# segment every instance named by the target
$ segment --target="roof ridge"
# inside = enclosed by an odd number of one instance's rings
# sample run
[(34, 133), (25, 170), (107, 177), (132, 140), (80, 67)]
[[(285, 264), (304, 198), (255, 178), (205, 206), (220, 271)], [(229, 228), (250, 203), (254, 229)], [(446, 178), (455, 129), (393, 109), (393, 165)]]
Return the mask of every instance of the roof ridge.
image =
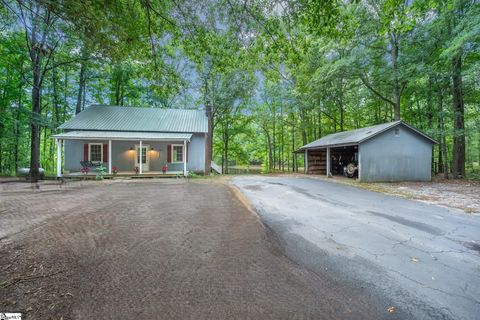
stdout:
[(395, 121), (387, 122), (369, 126), (353, 129), (341, 131), (328, 134), (318, 139), (317, 140), (333, 135), (342, 134), (342, 133), (359, 131), (362, 130), (371, 129), (378, 126), (391, 125), (397, 124), (400, 123), (406, 123), (402, 120), (397, 120)]
[(202, 111), (200, 112), (204, 111), (200, 109), (180, 108), (169, 108), (146, 106), (128, 106), (110, 105), (96, 104), (92, 104), (90, 105), (83, 110), (93, 107), (99, 108), (97, 107), (104, 108), (117, 108), (122, 109), (120, 108), (127, 109), (127, 108), (134, 109), (142, 109), (171, 110), (193, 111)]
[(434, 143), (438, 143), (436, 141), (418, 129), (400, 119), (393, 121), (361, 128), (333, 133), (326, 135), (303, 146), (299, 149), (297, 151), (310, 148), (319, 148), (340, 145), (347, 145), (358, 144), (370, 139), (390, 129), (399, 125), (403, 125), (407, 127), (418, 134), (423, 136)]

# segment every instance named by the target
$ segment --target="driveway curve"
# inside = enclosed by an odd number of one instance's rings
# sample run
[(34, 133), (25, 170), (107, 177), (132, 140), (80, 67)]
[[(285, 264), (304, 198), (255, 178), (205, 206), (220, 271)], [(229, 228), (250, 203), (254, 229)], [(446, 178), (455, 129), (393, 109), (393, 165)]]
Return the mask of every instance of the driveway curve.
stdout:
[(328, 272), (338, 283), (355, 288), (364, 288), (369, 296), (374, 299), (384, 300), (393, 305), (387, 309), (393, 314), (406, 319), (479, 319), (480, 311), (480, 217), (445, 208), (369, 191), (328, 181), (303, 177), (252, 177), (235, 177), (231, 182), (244, 193), (265, 224), (270, 228), (280, 241), (287, 255), (298, 263), (304, 265), (314, 272)]

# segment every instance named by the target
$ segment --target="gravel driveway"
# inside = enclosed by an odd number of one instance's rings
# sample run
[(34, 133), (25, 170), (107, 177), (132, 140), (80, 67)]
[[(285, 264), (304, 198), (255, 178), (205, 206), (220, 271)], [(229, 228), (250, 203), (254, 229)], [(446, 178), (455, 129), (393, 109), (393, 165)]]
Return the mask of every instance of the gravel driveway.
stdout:
[(236, 177), (232, 182), (244, 193), (264, 222), (278, 238), (290, 258), (316, 272), (328, 272), (339, 283), (352, 287), (365, 289), (371, 299), (385, 299), (393, 306), (389, 310), (400, 318), (411, 319), (479, 319), (480, 311), (480, 217), (458, 210), (445, 208), (364, 190), (336, 183), (303, 177), (256, 177)]
[(64, 186), (42, 184), (37, 192), (33, 192), (29, 185), (20, 183), (0, 183), (0, 311), (19, 311), (25, 313), (25, 319), (293, 319), (381, 319), (388, 316), (386, 309), (371, 301), (362, 288), (339, 283), (326, 271), (313, 272), (287, 258), (282, 248), (269, 237), (269, 232), (236, 195), (235, 189), (224, 184), (210, 181), (162, 180), (149, 181), (125, 181), (68, 183)]

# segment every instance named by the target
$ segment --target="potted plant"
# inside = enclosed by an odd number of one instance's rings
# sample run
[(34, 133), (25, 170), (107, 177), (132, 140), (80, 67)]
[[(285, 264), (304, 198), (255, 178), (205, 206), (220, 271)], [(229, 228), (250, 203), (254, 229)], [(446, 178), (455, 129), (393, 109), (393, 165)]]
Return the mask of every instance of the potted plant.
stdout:
[(140, 170), (139, 169), (138, 165), (137, 167), (136, 165), (135, 169), (134, 169), (136, 174), (138, 175)]
[(81, 172), (85, 175), (87, 175), (89, 173), (90, 169), (88, 166), (83, 166), (81, 170)]
[(96, 176), (96, 180), (102, 180), (104, 179), (104, 175), (106, 170), (106, 167), (101, 164), (97, 169), (98, 172)]
[(112, 172), (115, 176), (118, 172), (118, 168), (115, 166), (113, 166), (112, 168)]

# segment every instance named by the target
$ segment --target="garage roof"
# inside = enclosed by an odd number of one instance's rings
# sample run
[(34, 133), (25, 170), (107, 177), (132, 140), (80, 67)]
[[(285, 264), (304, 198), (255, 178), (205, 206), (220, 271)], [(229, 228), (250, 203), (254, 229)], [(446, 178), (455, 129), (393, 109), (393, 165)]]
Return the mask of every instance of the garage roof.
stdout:
[(58, 128), (68, 130), (89, 130), (112, 131), (128, 131), (151, 132), (177, 132), (204, 133), (208, 132), (208, 120), (204, 111), (199, 110), (177, 109), (149, 108), (132, 107), (92, 105), (63, 124)]
[(65, 133), (57, 134), (52, 136), (53, 138), (69, 140), (73, 140), (77, 139), (80, 140), (84, 139), (93, 140), (134, 140), (177, 141), (190, 140), (193, 134), (183, 133), (167, 133), (145, 132), (134, 132), (102, 131), (71, 131)]
[(385, 131), (399, 125), (404, 125), (433, 143), (438, 143), (436, 141), (424, 133), (403, 121), (401, 120), (391, 122), (368, 127), (336, 133), (325, 136), (304, 146), (297, 150), (297, 152), (307, 149), (351, 145), (355, 145), (372, 138)]

